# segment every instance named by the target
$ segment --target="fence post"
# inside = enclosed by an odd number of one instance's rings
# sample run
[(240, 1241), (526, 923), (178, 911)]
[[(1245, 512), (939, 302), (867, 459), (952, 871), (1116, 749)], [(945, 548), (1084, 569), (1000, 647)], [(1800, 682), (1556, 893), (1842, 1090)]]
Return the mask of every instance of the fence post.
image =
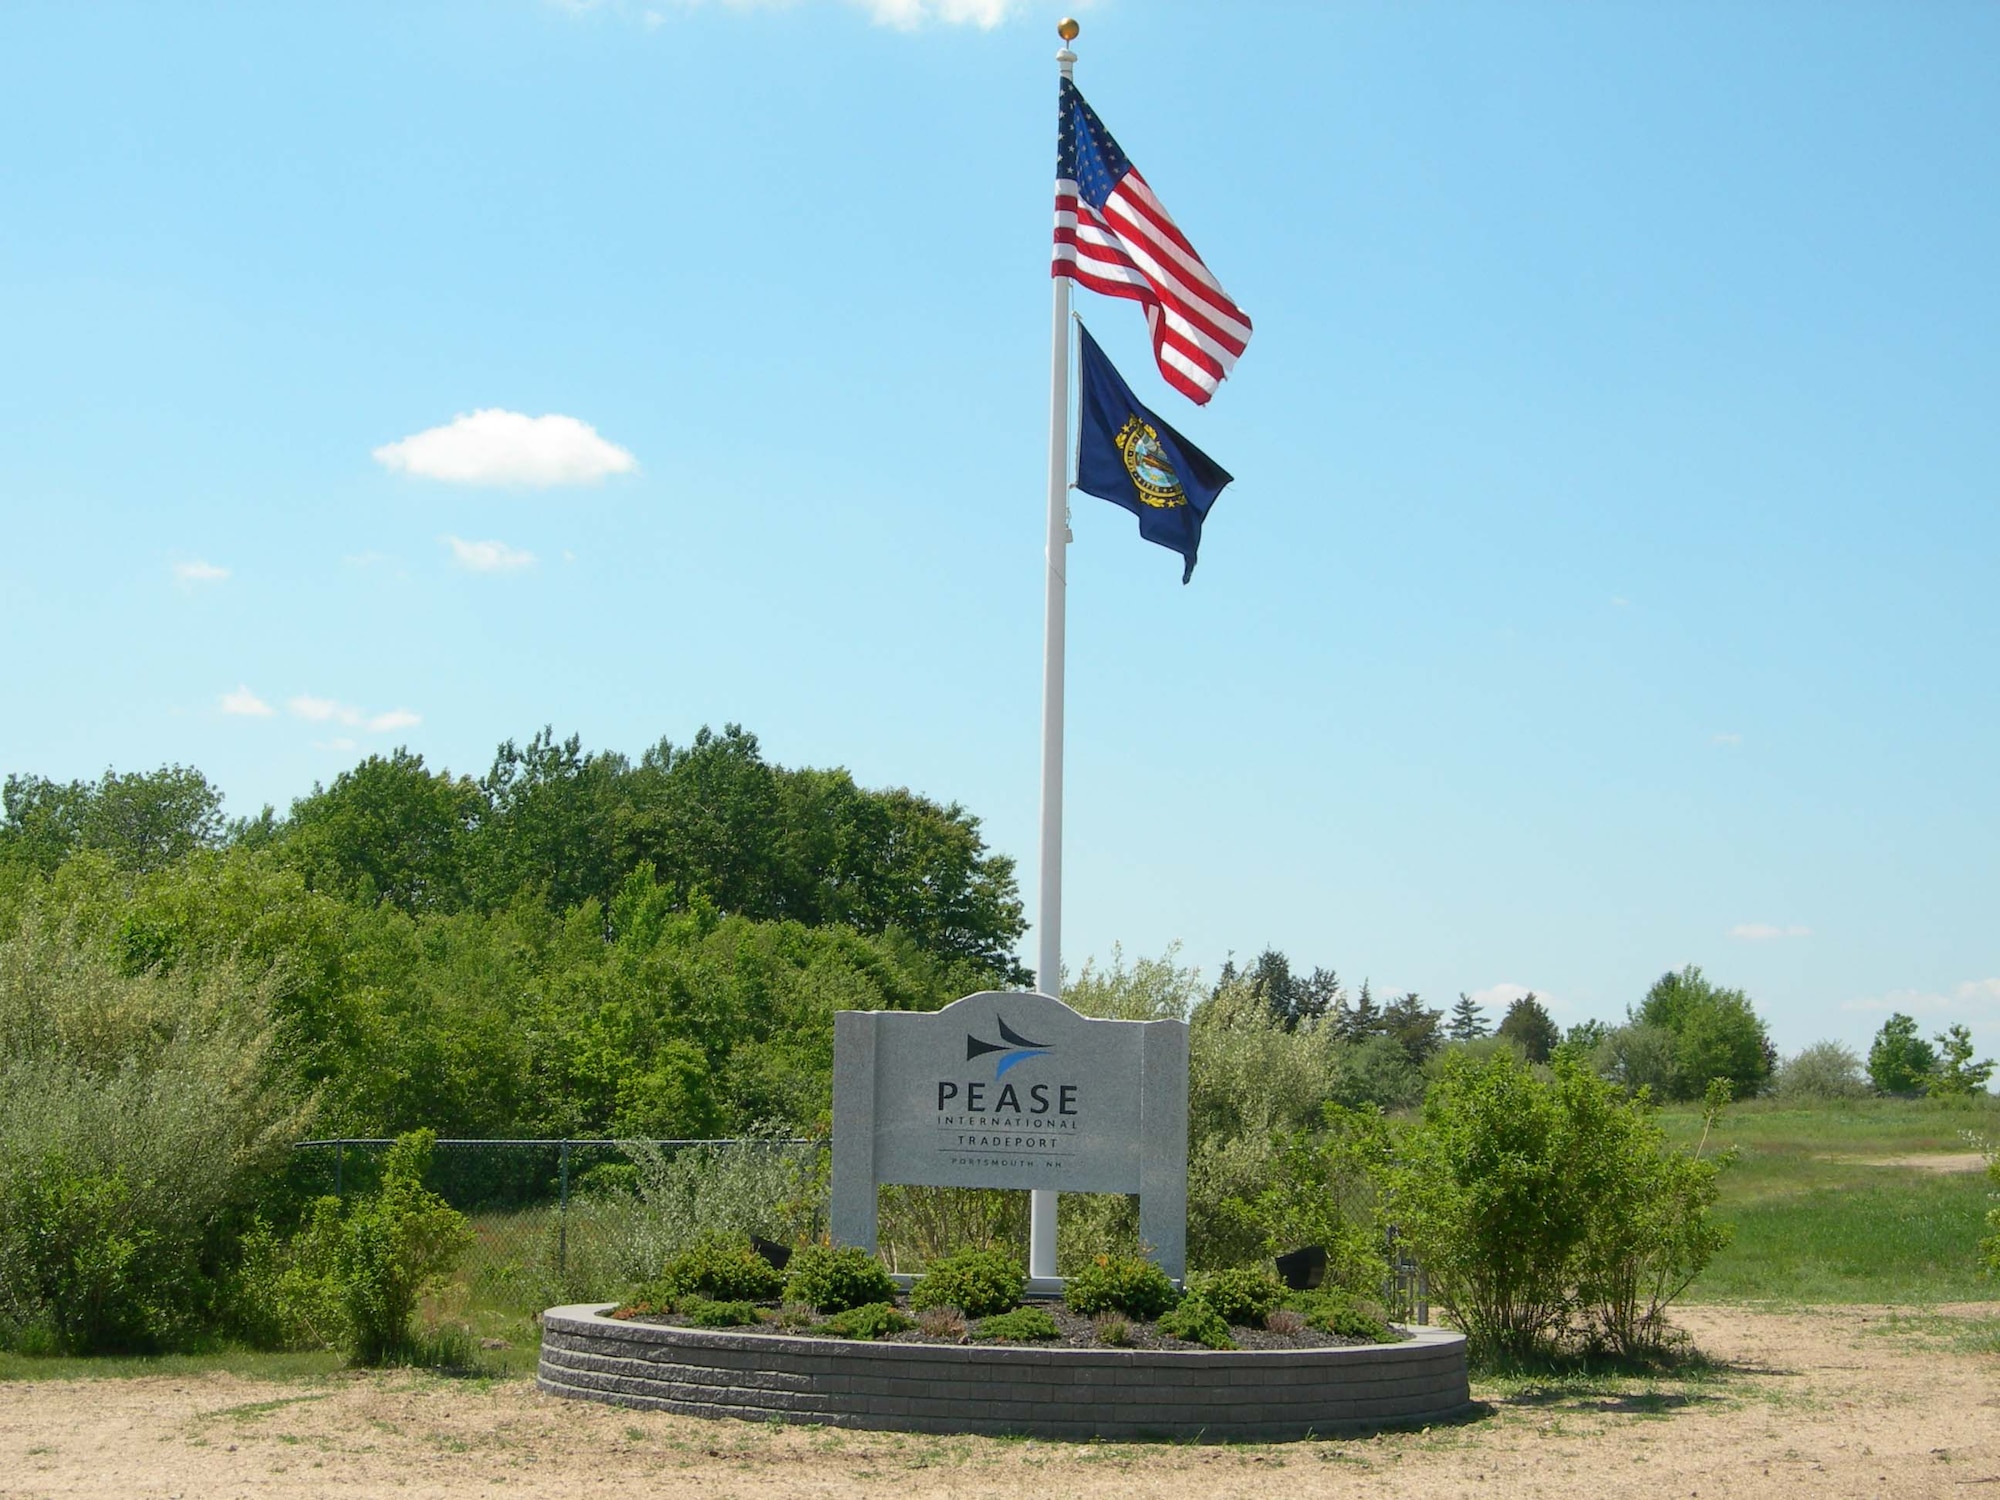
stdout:
[(567, 1210), (569, 1175), (570, 1142), (565, 1138), (560, 1146), (559, 1233), (558, 1258), (558, 1276), (566, 1276), (567, 1224)]

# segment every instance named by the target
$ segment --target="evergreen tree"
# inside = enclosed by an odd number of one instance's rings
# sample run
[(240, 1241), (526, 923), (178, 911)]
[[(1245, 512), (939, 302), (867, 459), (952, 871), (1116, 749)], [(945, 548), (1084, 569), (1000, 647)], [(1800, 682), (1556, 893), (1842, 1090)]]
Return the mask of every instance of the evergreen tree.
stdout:
[(1372, 996), (1369, 980), (1364, 979), (1359, 991), (1351, 1005), (1343, 1003), (1338, 1010), (1336, 1023), (1338, 1034), (1345, 1040), (1358, 1044), (1383, 1031), (1381, 1011)]
[(1404, 994), (1384, 1009), (1382, 1016), (1382, 1031), (1400, 1046), (1413, 1067), (1421, 1067), (1442, 1045), (1443, 1012), (1423, 1006), (1418, 994), (1412, 991)]
[(1498, 1035), (1517, 1041), (1523, 1047), (1530, 1062), (1545, 1063), (1561, 1039), (1560, 1029), (1532, 991), (1511, 1004), (1498, 1029)]
[(1469, 1042), (1488, 1036), (1490, 1029), (1484, 1017), (1483, 1009), (1466, 992), (1462, 992), (1452, 1010), (1446, 1029), (1447, 1036), (1454, 1041)]

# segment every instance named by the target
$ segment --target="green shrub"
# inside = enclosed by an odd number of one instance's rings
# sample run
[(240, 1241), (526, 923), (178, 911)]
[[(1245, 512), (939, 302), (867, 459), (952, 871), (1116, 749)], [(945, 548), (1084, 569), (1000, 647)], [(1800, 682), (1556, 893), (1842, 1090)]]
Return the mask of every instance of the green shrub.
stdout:
[(974, 1337), (981, 1340), (996, 1340), (1024, 1342), (1055, 1339), (1060, 1336), (1060, 1331), (1049, 1313), (1038, 1307), (1018, 1307), (1011, 1311), (982, 1318), (975, 1327)]
[[(1475, 1357), (1535, 1355), (1565, 1342), (1594, 1341), (1633, 1353), (1663, 1336), (1665, 1308), (1708, 1263), (1727, 1235), (1712, 1219), (1717, 1165), (1669, 1149), (1644, 1097), (1628, 1099), (1612, 1084), (1564, 1061), (1546, 1083), (1510, 1055), (1479, 1062), (1450, 1057), (1426, 1101), (1422, 1121), (1403, 1141), (1403, 1164), (1389, 1173), (1393, 1209), (1402, 1238), (1428, 1273), (1432, 1295), (1467, 1334)], [(1717, 1109), (1726, 1098), (1726, 1083), (1710, 1090)]]
[(444, 1281), (470, 1246), (472, 1236), (463, 1216), (421, 1185), (435, 1145), (435, 1134), (425, 1129), (400, 1136), (384, 1159), (380, 1190), (349, 1209), (338, 1243), (337, 1268), (347, 1322), (350, 1355), (358, 1365), (379, 1365), (407, 1358), (412, 1344), (411, 1320), (421, 1296)]
[(1342, 1292), (1314, 1290), (1289, 1297), (1287, 1305), (1299, 1314), (1309, 1326), (1339, 1336), (1378, 1342), (1392, 1341), (1396, 1336), (1378, 1307), (1355, 1299)]
[(241, 1263), (231, 1294), (233, 1333), (256, 1348), (281, 1350), (307, 1350), (345, 1347), (348, 1341), (346, 1308), (339, 1273), (339, 1247), (343, 1229), (343, 1204), (335, 1197), (323, 1197), (310, 1204), (297, 1232), (288, 1240), (280, 1240), (262, 1219), (255, 1220), (242, 1240)]
[(835, 1248), (813, 1244), (797, 1251), (791, 1259), (784, 1293), (786, 1300), (805, 1303), (821, 1313), (836, 1313), (872, 1304), (893, 1302), (897, 1291), (895, 1283), (874, 1254), (854, 1246)]
[(786, 1244), (809, 1237), (814, 1223), (825, 1220), (825, 1149), (754, 1140), (730, 1144), (712, 1143), (666, 1151), (652, 1141), (628, 1140), (617, 1144), (632, 1161), (636, 1198), (615, 1189), (585, 1202), (594, 1227), (591, 1237), (571, 1236), (570, 1260), (578, 1258), (580, 1239), (601, 1262), (593, 1268), (600, 1288), (610, 1279), (631, 1284), (657, 1275), (666, 1261), (706, 1239), (745, 1240), (757, 1233)]
[(125, 974), (30, 897), (0, 928), (0, 1344), (28, 1342), (73, 1353), (184, 1347), (212, 1332), (226, 1302), (221, 1291), (232, 1271), (239, 1234), (260, 1181), (282, 1161), (301, 1119), (295, 1100), (281, 1084), (271, 1015), (277, 990), (222, 968), (204, 978)]
[(1276, 1154), (1267, 1184), (1251, 1204), (1263, 1255), (1274, 1255), (1305, 1245), (1319, 1245), (1328, 1253), (1324, 1285), (1358, 1294), (1380, 1288), (1390, 1272), (1384, 1253), (1386, 1230), (1379, 1179), (1392, 1158), (1388, 1127), (1379, 1110), (1353, 1110), (1327, 1105), (1318, 1130), (1282, 1134), (1275, 1140)]
[(1016, 1306), (1026, 1285), (1027, 1273), (1020, 1263), (1001, 1251), (969, 1250), (930, 1263), (912, 1290), (910, 1300), (914, 1308), (956, 1307), (968, 1317), (979, 1318), (1003, 1313)]
[(1262, 1327), (1267, 1314), (1279, 1306), (1285, 1297), (1287, 1288), (1273, 1272), (1260, 1268), (1241, 1268), (1196, 1274), (1187, 1280), (1187, 1298), (1204, 1302), (1228, 1323), (1243, 1326)]
[(872, 1340), (908, 1330), (916, 1325), (913, 1320), (888, 1301), (876, 1301), (845, 1309), (818, 1325), (816, 1331), (834, 1336), (851, 1339)]
[(1150, 1261), (1135, 1256), (1125, 1257), (1099, 1254), (1068, 1279), (1065, 1288), (1065, 1302), (1071, 1311), (1087, 1316), (1104, 1311), (1115, 1311), (1140, 1320), (1152, 1320), (1179, 1302), (1180, 1294), (1162, 1269)]
[(747, 1236), (707, 1234), (667, 1260), (649, 1290), (655, 1301), (668, 1302), (691, 1296), (716, 1301), (765, 1301), (777, 1298), (785, 1288), (786, 1277), (755, 1251)]
[(716, 1328), (754, 1325), (760, 1322), (758, 1310), (751, 1302), (737, 1300), (717, 1300), (697, 1295), (688, 1295), (677, 1300), (676, 1309), (693, 1327)]
[(1158, 1318), (1156, 1326), (1162, 1334), (1185, 1341), (1202, 1344), (1212, 1349), (1225, 1350), (1237, 1347), (1230, 1335), (1227, 1323), (1208, 1303), (1191, 1297)]
[(1808, 1046), (1781, 1064), (1776, 1073), (1772, 1090), (1776, 1097), (1793, 1102), (1812, 1102), (1862, 1097), (1867, 1091), (1859, 1057), (1851, 1048), (1837, 1041), (1823, 1041)]
[(1097, 1342), (1108, 1346), (1122, 1347), (1130, 1344), (1130, 1326), (1124, 1317), (1114, 1312), (1102, 1312), (1093, 1317), (1093, 1329)]

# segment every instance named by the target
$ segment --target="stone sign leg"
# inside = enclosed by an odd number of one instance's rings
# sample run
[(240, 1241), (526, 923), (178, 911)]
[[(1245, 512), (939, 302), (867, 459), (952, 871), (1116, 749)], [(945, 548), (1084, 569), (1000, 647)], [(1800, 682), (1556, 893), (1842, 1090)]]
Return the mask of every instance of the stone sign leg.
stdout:
[(1186, 1027), (1161, 1025), (1145, 1028), (1142, 1059), (1139, 1238), (1157, 1264), (1177, 1282), (1186, 1276), (1186, 1242), (1188, 1105), (1188, 1036)]
[(830, 1237), (835, 1246), (850, 1245), (873, 1251), (877, 1248), (877, 1187), (874, 1154), (875, 1134), (877, 1013), (842, 1011), (835, 1015), (833, 1152), (830, 1191)]

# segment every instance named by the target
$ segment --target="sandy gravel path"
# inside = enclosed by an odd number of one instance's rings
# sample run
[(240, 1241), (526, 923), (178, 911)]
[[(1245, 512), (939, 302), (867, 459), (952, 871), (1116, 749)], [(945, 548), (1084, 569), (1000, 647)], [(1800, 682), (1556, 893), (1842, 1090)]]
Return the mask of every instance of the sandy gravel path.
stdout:
[(524, 1381), (466, 1382), (400, 1375), (352, 1375), (287, 1386), (216, 1376), (0, 1384), (0, 1495), (10, 1500), (51, 1497), (153, 1497), (469, 1496), (928, 1497), (1103, 1497), (1502, 1496), (2000, 1496), (2000, 1304), (1900, 1317), (1878, 1308), (1779, 1313), (1708, 1307), (1687, 1310), (1686, 1326), (1724, 1369), (1697, 1379), (1479, 1387), (1487, 1415), (1463, 1426), (1345, 1441), (1244, 1448), (1120, 1445), (1078, 1447), (1019, 1441), (944, 1439), (710, 1422), (556, 1401)]

